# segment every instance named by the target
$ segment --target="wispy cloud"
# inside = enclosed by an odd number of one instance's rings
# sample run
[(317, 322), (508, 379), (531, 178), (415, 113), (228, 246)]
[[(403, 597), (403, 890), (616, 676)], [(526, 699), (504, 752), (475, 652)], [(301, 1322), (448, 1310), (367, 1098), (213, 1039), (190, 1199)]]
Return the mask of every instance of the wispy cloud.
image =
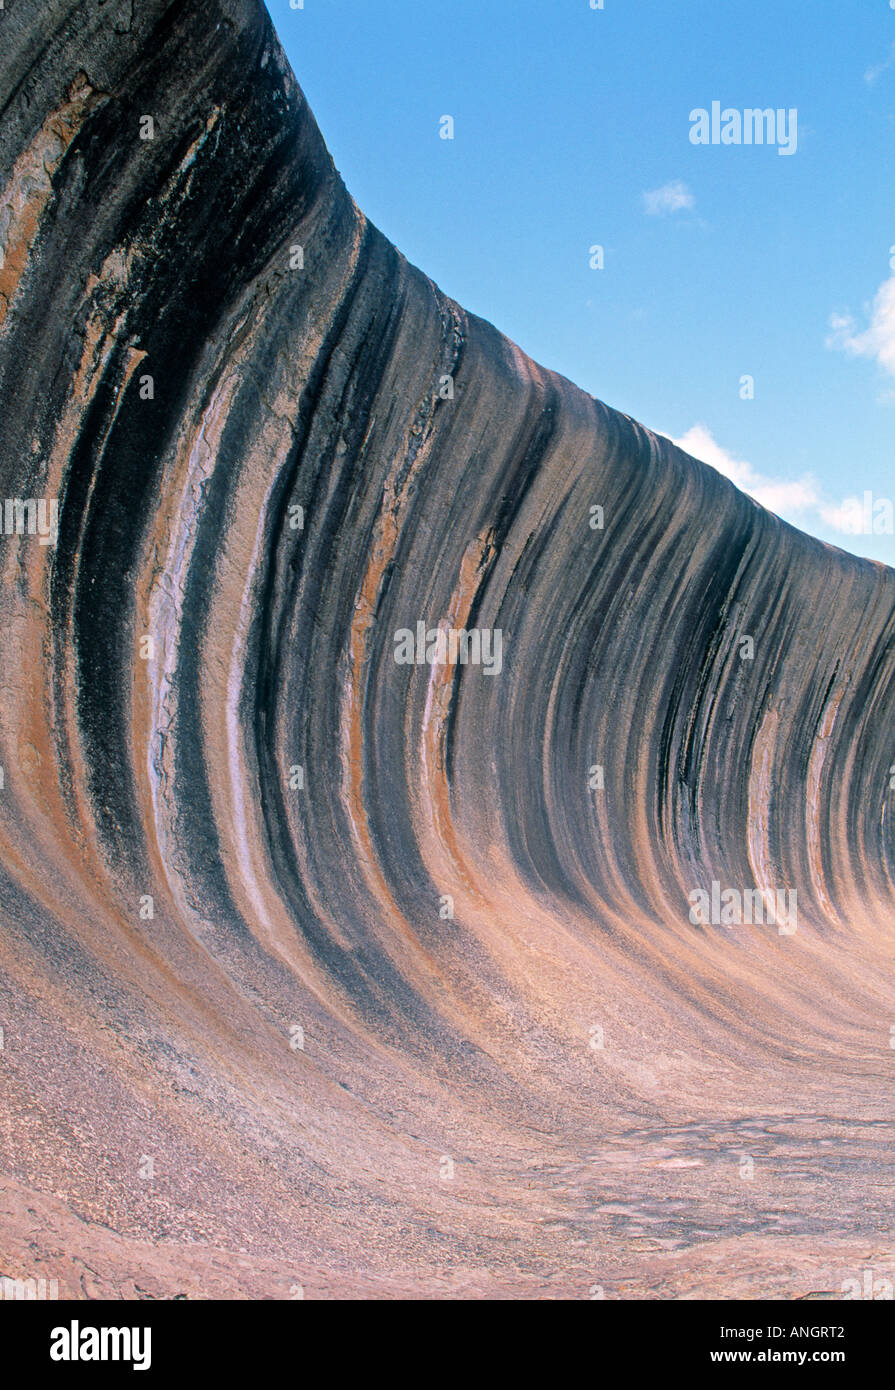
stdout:
[(788, 519), (818, 508), (821, 499), (817, 483), (810, 474), (794, 481), (772, 478), (757, 472), (749, 462), (736, 459), (719, 445), (704, 424), (698, 423), (681, 437), (672, 440), (677, 446), (711, 466), (766, 508)]
[(862, 498), (855, 495), (844, 498), (839, 504), (823, 505), (819, 508), (820, 516), (832, 529), (845, 534), (861, 534), (863, 527), (864, 506)]
[(851, 314), (834, 313), (830, 319), (831, 332), (826, 339), (826, 347), (845, 352), (852, 356), (859, 356), (874, 359), (888, 375), (895, 377), (895, 275), (881, 285), (869, 310), (869, 325), (864, 329), (859, 329), (857, 322)]
[(824, 528), (845, 535), (859, 535), (863, 530), (864, 500), (857, 496), (850, 496), (837, 501), (824, 497), (818, 483), (809, 473), (796, 480), (784, 480), (761, 474), (747, 461), (736, 459), (717, 442), (704, 424), (698, 423), (682, 436), (671, 440), (679, 447), (711, 466), (763, 506), (793, 524), (809, 530)]
[(895, 64), (895, 44), (891, 44), (889, 56), (882, 62), (867, 69), (864, 75), (864, 79), (867, 84), (873, 85), (881, 75)]
[(645, 211), (650, 215), (661, 215), (672, 214), (679, 211), (693, 209), (695, 200), (692, 192), (682, 180), (674, 180), (656, 189), (644, 192), (642, 196)]

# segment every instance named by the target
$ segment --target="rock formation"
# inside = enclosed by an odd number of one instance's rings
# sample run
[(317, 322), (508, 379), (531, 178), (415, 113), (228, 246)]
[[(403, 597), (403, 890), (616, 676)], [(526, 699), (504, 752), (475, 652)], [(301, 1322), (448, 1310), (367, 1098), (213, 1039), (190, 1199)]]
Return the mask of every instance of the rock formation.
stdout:
[(799, 534), (668, 442), (532, 362), (500, 333), (447, 298), (366, 220), (344, 188), (259, 0), (8, 0), (0, 18), (0, 566), (0, 917), (1, 1275), (53, 1277), (72, 1296), (808, 1296), (872, 1269), (891, 1277), (895, 710), (895, 572)]

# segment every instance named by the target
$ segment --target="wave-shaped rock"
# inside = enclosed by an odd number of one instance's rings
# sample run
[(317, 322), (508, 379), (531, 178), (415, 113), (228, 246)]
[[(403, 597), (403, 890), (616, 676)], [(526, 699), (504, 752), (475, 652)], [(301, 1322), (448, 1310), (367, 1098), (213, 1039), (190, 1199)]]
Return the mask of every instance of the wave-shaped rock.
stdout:
[(3, 1273), (56, 1277), (69, 1294), (328, 1294), (783, 1294), (838, 1289), (868, 1261), (891, 1273), (891, 1140), (895, 572), (837, 551), (782, 524), (713, 471), (546, 369), (440, 292), (368, 222), (345, 191), (262, 7), (254, 0), (11, 0), (0, 18), (0, 419), (2, 639), (0, 842)]

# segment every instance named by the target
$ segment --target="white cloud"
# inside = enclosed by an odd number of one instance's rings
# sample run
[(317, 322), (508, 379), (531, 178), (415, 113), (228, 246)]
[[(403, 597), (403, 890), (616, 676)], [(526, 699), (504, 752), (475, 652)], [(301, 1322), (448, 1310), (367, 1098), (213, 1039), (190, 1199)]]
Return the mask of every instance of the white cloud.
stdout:
[(818, 509), (822, 518), (832, 529), (843, 533), (856, 535), (862, 533), (863, 513), (863, 500), (855, 495), (843, 499), (840, 504), (823, 505)]
[(736, 459), (719, 445), (705, 425), (698, 422), (680, 438), (671, 438), (674, 444), (715, 469), (761, 505), (795, 525), (814, 533), (821, 529), (849, 536), (866, 533), (866, 501), (859, 496), (848, 496), (837, 502), (824, 496), (815, 479), (809, 473), (794, 481), (779, 479), (760, 474), (746, 461)]
[(692, 209), (694, 205), (694, 195), (682, 180), (674, 180), (657, 189), (645, 192), (642, 194), (645, 211), (650, 215), (662, 215), (679, 211)]
[(895, 44), (893, 44), (890, 49), (889, 57), (882, 62), (867, 69), (864, 75), (864, 79), (867, 84), (873, 85), (879, 77), (895, 63)]
[(846, 352), (852, 356), (860, 356), (874, 359), (888, 375), (895, 377), (895, 275), (881, 284), (870, 309), (869, 326), (860, 332), (852, 314), (833, 313), (830, 319), (831, 332), (826, 340), (826, 347)]
[[(795, 481), (770, 478), (757, 472), (749, 462), (735, 459), (717, 443), (705, 425), (697, 423), (681, 437), (672, 439), (676, 445), (714, 468), (764, 507), (788, 519), (817, 508), (821, 501), (816, 481), (809, 474)], [(805, 523), (803, 518), (794, 524)]]

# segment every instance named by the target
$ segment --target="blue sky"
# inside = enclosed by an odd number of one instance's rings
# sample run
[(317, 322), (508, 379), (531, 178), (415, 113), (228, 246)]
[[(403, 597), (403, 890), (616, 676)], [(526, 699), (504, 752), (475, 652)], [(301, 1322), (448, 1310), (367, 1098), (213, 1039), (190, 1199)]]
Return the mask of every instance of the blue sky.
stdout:
[[(886, 527), (886, 502), (895, 498), (895, 270), (895, 34), (895, 10), (884, 0), (605, 0), (602, 11), (581, 0), (308, 0), (303, 9), (269, 0), (273, 21), (346, 185), (371, 220), (448, 294), (504, 331), (535, 359), (703, 457), (794, 524), (848, 550), (895, 565), (895, 536), (860, 533), (865, 515)], [(783, 157), (773, 145), (693, 145), (690, 113), (715, 101), (726, 109), (797, 109), (797, 150)], [(454, 139), (439, 138), (442, 116), (454, 117)], [(604, 269), (591, 269), (590, 247), (604, 247)], [(741, 399), (741, 378), (754, 377), (754, 399)], [(846, 501), (871, 493), (869, 510)]]

